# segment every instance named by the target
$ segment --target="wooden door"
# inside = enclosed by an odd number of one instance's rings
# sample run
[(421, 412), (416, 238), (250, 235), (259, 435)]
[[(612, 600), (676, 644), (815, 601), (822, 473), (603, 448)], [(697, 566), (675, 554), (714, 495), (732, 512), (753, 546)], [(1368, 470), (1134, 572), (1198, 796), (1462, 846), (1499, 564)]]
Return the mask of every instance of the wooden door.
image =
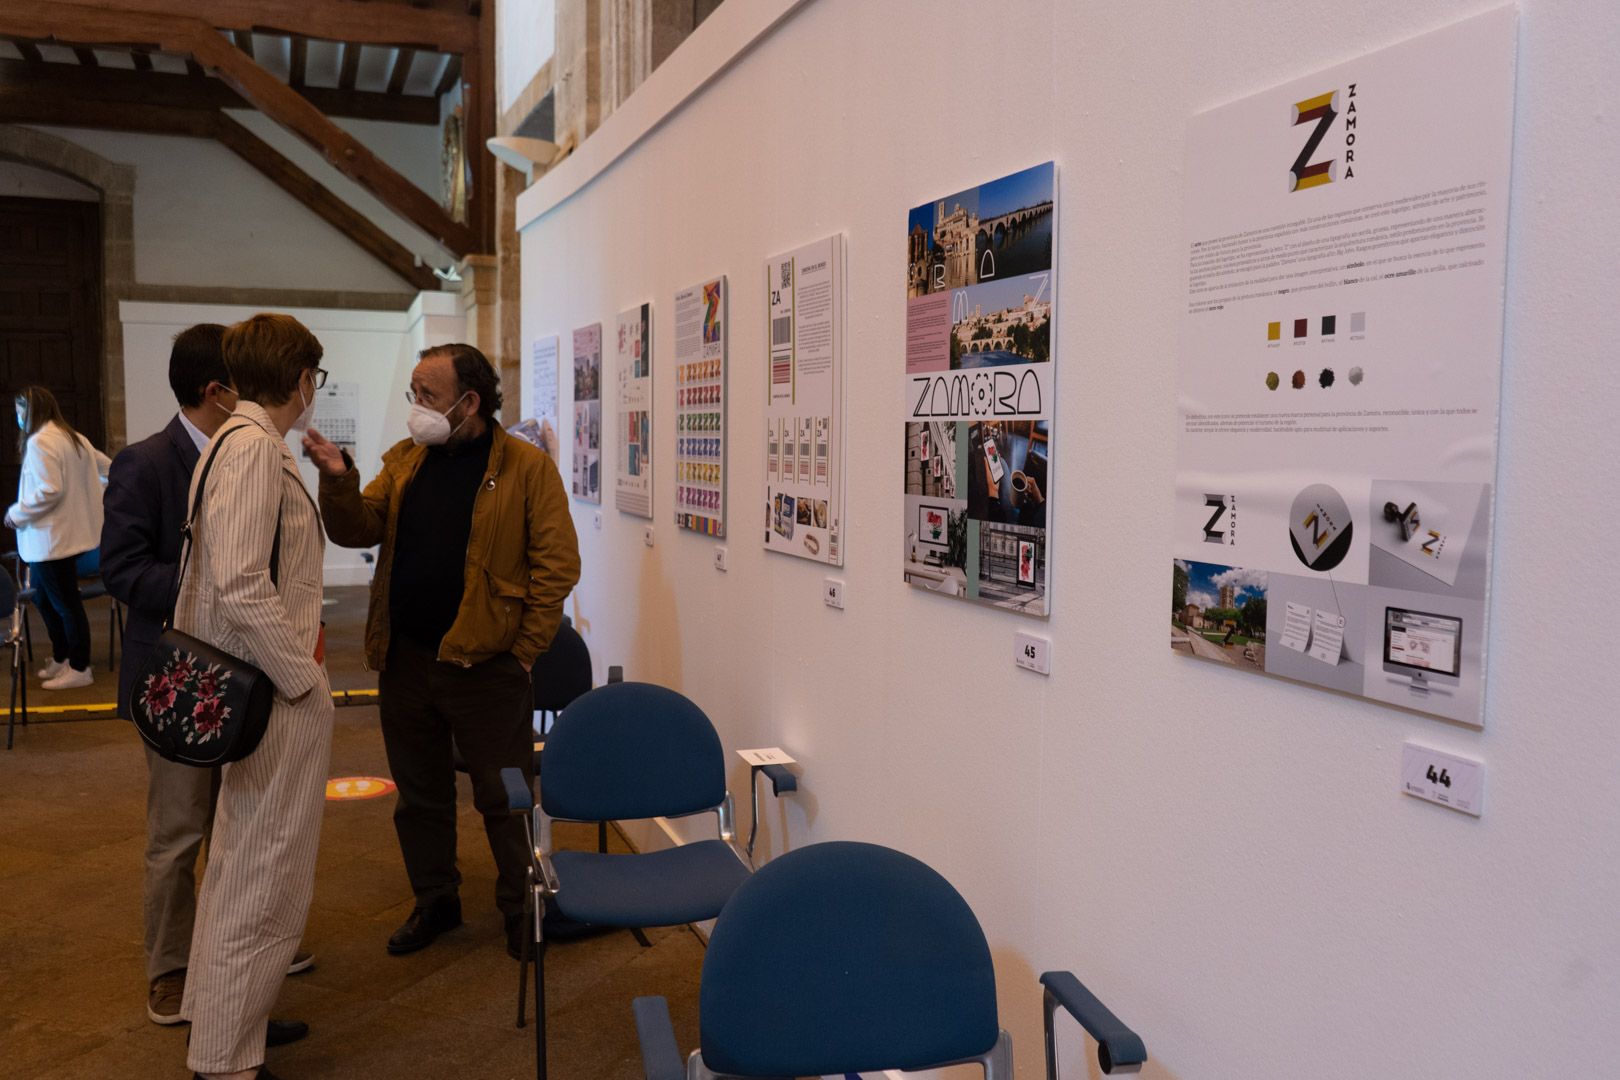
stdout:
[[(7, 505), (15, 500), (21, 466), (13, 401), (17, 390), (31, 384), (43, 385), (55, 395), (68, 422), (100, 448), (106, 446), (101, 383), (102, 320), (100, 206), (93, 202), (0, 197), (0, 501)], [(13, 549), (14, 535), (0, 532), (0, 545)]]

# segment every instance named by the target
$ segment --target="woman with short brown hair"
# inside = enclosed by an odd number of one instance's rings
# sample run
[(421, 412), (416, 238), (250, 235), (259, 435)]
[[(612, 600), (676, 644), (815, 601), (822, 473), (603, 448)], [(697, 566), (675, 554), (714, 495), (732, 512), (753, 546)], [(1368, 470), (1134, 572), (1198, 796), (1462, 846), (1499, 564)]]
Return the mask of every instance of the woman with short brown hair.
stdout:
[[(261, 669), (275, 686), (274, 704), (264, 738), (250, 755), (223, 768), (205, 878), (199, 902), (181, 1013), (193, 1022), (187, 1064), (206, 1080), (242, 1080), (271, 1077), (263, 1064), (266, 1045), (292, 1041), (308, 1032), (304, 1024), (269, 1020), (269, 1013), (303, 933), (311, 897), (330, 749), (333, 708), (319, 646), (324, 538), (317, 510), (284, 437), (306, 426), (326, 374), (317, 366), (323, 351), (313, 334), (290, 316), (262, 314), (228, 328), (223, 339), (224, 361), (240, 398), (234, 414), (216, 433), (204, 456), (215, 455), (203, 489), (175, 621), (177, 627)], [(193, 478), (193, 501), (204, 473), (200, 464)]]

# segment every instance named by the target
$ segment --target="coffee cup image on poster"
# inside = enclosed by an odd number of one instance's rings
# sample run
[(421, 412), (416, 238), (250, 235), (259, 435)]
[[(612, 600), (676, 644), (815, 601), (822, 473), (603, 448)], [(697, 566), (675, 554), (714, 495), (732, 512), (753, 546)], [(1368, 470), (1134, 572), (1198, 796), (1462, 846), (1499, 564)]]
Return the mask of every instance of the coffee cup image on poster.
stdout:
[(844, 399), (844, 254), (841, 234), (767, 259), (765, 270), (765, 297), (767, 304), (765, 443), (765, 513), (764, 543), (767, 550), (834, 565), (843, 565), (844, 498), (843, 431)]
[(1055, 259), (1055, 166), (1049, 162), (920, 204), (907, 217), (905, 405), (903, 450), (905, 463), (901, 561), (904, 581), (928, 591), (1034, 616), (1050, 614), (1049, 562), (1053, 455)]
[(581, 501), (600, 505), (601, 501), (601, 457), (602, 437), (601, 378), (602, 326), (596, 323), (575, 330), (573, 334), (573, 435), (571, 443), (571, 495)]
[[(1185, 208), (1187, 290), (1182, 311), (1170, 642), (1177, 653), (1466, 723), (1483, 726), (1489, 575), (1497, 443), (1516, 24), (1511, 8), (1491, 11), (1191, 118)], [(1439, 84), (1471, 107), (1461, 114), (1431, 93)]]

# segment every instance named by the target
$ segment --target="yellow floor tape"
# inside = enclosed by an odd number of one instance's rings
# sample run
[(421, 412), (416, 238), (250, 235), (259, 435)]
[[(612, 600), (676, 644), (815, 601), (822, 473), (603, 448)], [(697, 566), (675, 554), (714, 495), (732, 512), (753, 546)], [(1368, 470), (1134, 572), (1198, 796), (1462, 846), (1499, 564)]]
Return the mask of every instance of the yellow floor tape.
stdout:
[[(27, 711), (29, 716), (42, 715), (57, 715), (69, 713), (117, 713), (116, 702), (73, 705), (30, 706)], [(335, 690), (330, 693), (336, 706), (366, 704), (370, 701), (359, 701), (351, 699), (373, 699), (379, 694), (376, 688), (364, 689)]]

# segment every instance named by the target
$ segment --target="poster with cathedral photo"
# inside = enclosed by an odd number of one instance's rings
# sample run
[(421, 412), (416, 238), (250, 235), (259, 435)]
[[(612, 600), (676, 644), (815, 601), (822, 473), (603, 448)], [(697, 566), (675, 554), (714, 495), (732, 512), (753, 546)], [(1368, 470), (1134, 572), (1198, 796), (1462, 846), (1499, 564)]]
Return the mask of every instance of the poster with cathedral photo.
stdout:
[(905, 370), (903, 572), (907, 583), (939, 593), (1043, 618), (1050, 614), (1050, 510), (1055, 366), (1053, 322), (1055, 293), (1055, 166), (1050, 161), (916, 206), (908, 216), (907, 315)]

